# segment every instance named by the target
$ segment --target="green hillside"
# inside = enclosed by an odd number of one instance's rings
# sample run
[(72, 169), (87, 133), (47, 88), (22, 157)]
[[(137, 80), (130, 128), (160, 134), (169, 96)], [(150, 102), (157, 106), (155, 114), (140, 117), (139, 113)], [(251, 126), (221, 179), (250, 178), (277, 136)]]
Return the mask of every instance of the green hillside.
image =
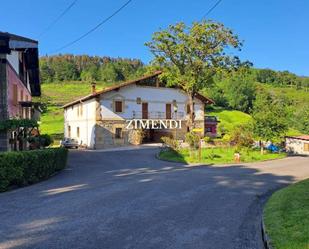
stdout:
[(220, 126), (223, 127), (226, 132), (232, 131), (234, 127), (252, 122), (252, 118), (250, 115), (240, 111), (234, 110), (227, 110), (220, 108), (215, 108), (215, 109), (209, 112), (205, 112), (207, 113), (207, 115), (217, 116), (220, 122)]
[[(43, 113), (41, 117), (41, 126), (40, 124), (41, 133), (46, 133), (51, 135), (57, 138), (61, 138), (63, 135), (63, 126), (64, 122), (62, 106), (67, 103), (84, 96), (89, 94), (91, 90), (90, 84), (86, 82), (77, 81), (75, 82), (49, 83), (44, 83), (41, 85), (42, 89), (42, 96), (36, 100), (44, 104), (45, 108)], [(109, 84), (98, 82), (97, 85), (97, 89), (102, 89), (105, 87), (109, 86)]]

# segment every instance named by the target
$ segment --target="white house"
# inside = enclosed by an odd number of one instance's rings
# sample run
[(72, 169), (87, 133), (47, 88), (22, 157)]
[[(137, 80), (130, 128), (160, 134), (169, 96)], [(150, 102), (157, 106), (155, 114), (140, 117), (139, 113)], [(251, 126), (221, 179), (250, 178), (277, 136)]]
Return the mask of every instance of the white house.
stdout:
[[(93, 85), (91, 94), (68, 104), (64, 105), (65, 137), (75, 138), (84, 146), (94, 149), (119, 146), (124, 145), (150, 141), (159, 141), (162, 136), (171, 136), (180, 139), (184, 139), (184, 136), (188, 129), (187, 124), (189, 109), (189, 104), (188, 97), (181, 89), (165, 87), (157, 76), (162, 72), (156, 72), (156, 73), (130, 81), (99, 91), (95, 91), (95, 85)], [(205, 104), (214, 102), (198, 93), (194, 99), (194, 112), (195, 116), (194, 125), (203, 136), (204, 133), (204, 114)], [(143, 133), (143, 141), (138, 140)]]
[(287, 152), (294, 154), (305, 155), (309, 155), (309, 135), (304, 135), (300, 136), (288, 136), (284, 139), (286, 139), (286, 148)]

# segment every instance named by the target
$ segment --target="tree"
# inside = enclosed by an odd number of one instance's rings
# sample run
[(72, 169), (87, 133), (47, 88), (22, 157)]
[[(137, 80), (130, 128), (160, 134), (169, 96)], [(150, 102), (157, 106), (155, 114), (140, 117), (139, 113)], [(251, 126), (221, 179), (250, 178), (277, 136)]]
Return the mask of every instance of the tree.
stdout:
[(70, 80), (76, 80), (80, 77), (79, 76), (76, 66), (72, 62), (66, 61), (59, 61), (58, 63), (54, 64), (54, 68), (53, 68), (55, 72), (55, 79), (59, 81)]
[(114, 64), (110, 63), (108, 63), (102, 67), (100, 71), (101, 75), (101, 80), (107, 82), (114, 82), (124, 80), (124, 77), (120, 71), (120, 70), (117, 69)]
[(100, 79), (98, 69), (95, 65), (93, 65), (91, 66), (86, 69), (82, 70), (81, 74), (80, 75), (81, 80), (84, 81), (88, 81), (88, 82), (92, 81), (96, 81)]
[(261, 69), (257, 71), (257, 73), (256, 78), (258, 82), (265, 83), (275, 83), (277, 79), (277, 73), (274, 71), (270, 69)]
[(294, 117), (292, 121), (293, 121), (294, 125), (297, 129), (303, 133), (308, 134), (309, 134), (309, 105), (305, 105), (301, 108), (297, 108), (297, 109), (294, 114)]
[(207, 85), (212, 84), (212, 77), (221, 69), (232, 69), (236, 67), (240, 64), (238, 57), (226, 55), (225, 50), (231, 47), (240, 49), (241, 43), (236, 35), (222, 24), (210, 21), (203, 21), (201, 22), (194, 22), (191, 27), (187, 26), (181, 22), (174, 25), (170, 25), (166, 30), (162, 30), (153, 34), (152, 40), (146, 44), (155, 57), (153, 63), (164, 68), (161, 77), (166, 80), (168, 86), (176, 85), (180, 87), (187, 93), (190, 107), (190, 113), (188, 123), (188, 127), (192, 128), (194, 123), (193, 100), (198, 92)]
[[(254, 132), (257, 137), (261, 140), (266, 141), (271, 141), (274, 139), (280, 138), (284, 135), (288, 128), (286, 116), (288, 116), (288, 112), (284, 102), (272, 96), (267, 92), (260, 92), (257, 96), (255, 101), (252, 115), (254, 120)], [(263, 146), (261, 146), (261, 153), (263, 153)]]
[(40, 61), (40, 76), (41, 82), (52, 82), (54, 79), (55, 72), (54, 71), (47, 62), (43, 60), (44, 61)]
[(243, 112), (249, 113), (253, 106), (253, 102), (255, 98), (256, 92), (256, 87), (250, 74), (248, 70), (240, 70), (235, 73), (226, 80), (222, 85), (224, 96), (227, 101), (230, 108), (242, 111)]

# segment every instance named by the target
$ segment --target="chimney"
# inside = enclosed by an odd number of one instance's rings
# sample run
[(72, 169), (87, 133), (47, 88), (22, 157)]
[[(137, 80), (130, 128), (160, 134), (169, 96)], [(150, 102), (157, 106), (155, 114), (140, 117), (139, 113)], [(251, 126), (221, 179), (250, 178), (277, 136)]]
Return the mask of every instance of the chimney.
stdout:
[(95, 94), (96, 92), (96, 83), (94, 82), (91, 83), (92, 94)]

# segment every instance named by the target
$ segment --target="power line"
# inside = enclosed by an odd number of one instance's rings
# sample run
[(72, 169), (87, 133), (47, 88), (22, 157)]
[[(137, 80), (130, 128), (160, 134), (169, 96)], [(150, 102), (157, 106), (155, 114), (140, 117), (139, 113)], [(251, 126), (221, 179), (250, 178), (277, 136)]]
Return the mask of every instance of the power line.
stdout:
[(79, 37), (76, 39), (64, 45), (53, 51), (53, 53), (60, 51), (63, 49), (68, 47), (74, 44), (87, 36), (91, 33), (93, 32), (108, 21), (116, 15), (129, 4), (133, 0), (129, 0), (109, 16), (103, 20), (91, 29), (84, 34)]
[(60, 15), (45, 28), (38, 37), (41, 37), (42, 36), (50, 30), (64, 15), (76, 4), (77, 0), (74, 0)]
[(208, 11), (207, 13), (203, 15), (202, 19), (203, 19), (211, 13), (220, 3), (221, 1), (222, 3), (222, 0), (218, 0)]

